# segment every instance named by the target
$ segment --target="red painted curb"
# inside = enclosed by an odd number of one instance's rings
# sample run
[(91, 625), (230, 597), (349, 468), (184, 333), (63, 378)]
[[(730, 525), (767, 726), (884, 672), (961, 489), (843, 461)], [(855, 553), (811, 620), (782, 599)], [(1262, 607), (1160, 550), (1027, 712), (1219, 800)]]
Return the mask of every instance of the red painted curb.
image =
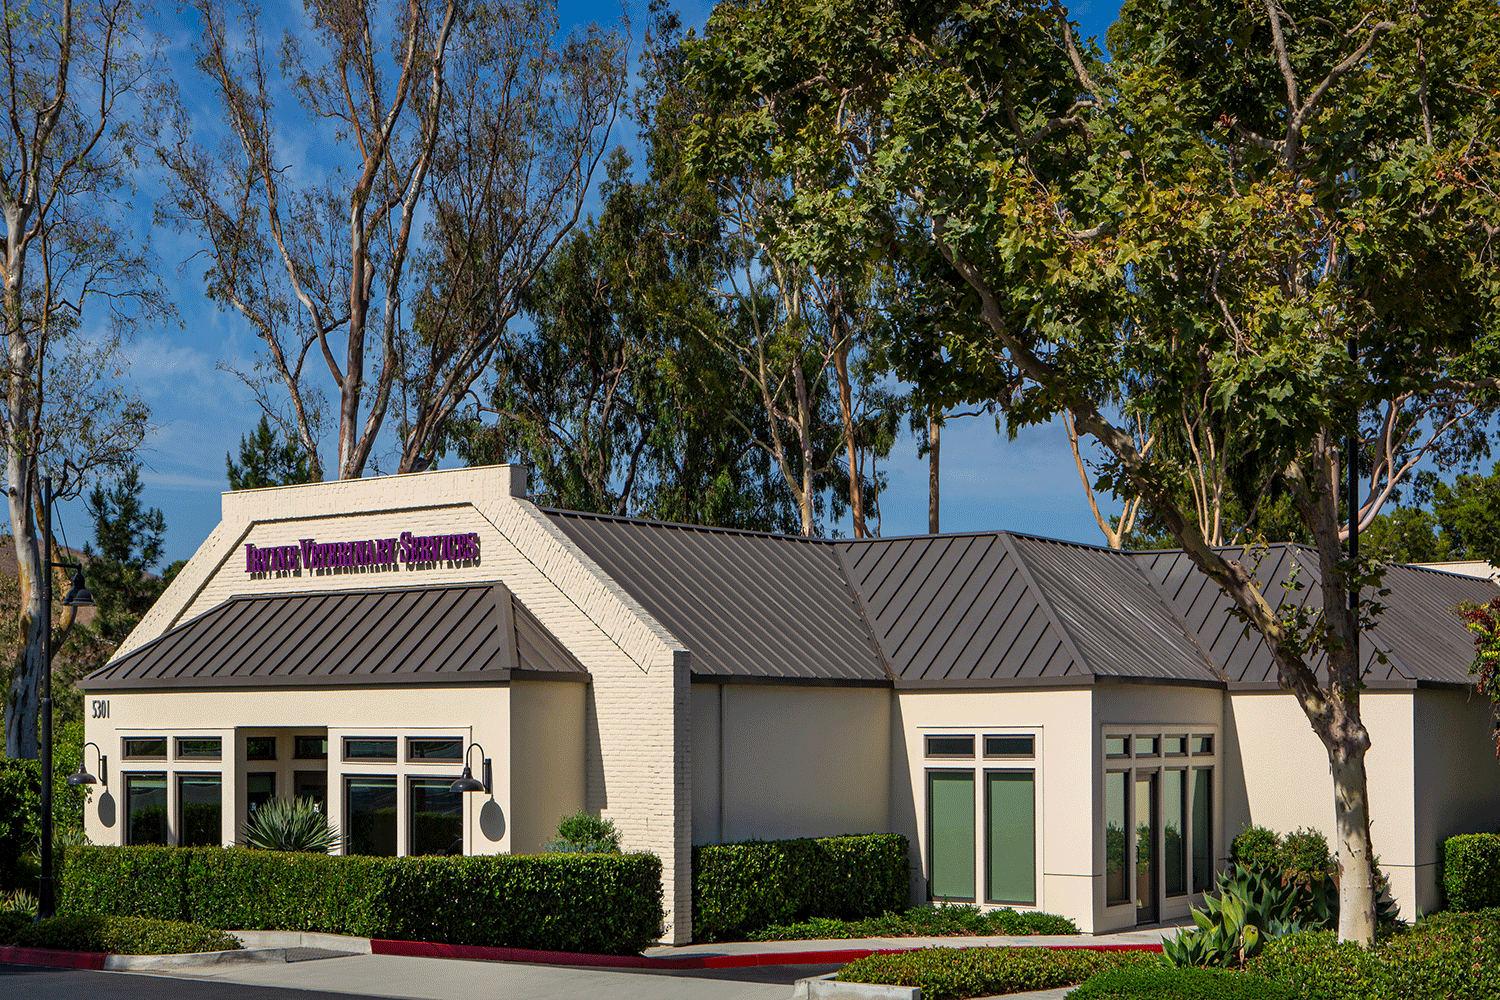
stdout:
[(70, 969), (102, 970), (105, 963), (106, 955), (102, 953), (83, 953), (11, 946), (0, 946), (0, 963)]
[[(679, 958), (599, 955), (502, 947), (475, 946), (378, 939), (370, 941), (372, 954), (574, 966), (622, 968), (691, 970), (790, 965), (843, 964), (875, 954), (889, 954), (926, 948), (859, 949), (696, 956), (686, 956)], [(1162, 950), (1159, 944), (1130, 945), (1126, 944), (1100, 945), (1066, 945), (1018, 946), (1102, 951)]]

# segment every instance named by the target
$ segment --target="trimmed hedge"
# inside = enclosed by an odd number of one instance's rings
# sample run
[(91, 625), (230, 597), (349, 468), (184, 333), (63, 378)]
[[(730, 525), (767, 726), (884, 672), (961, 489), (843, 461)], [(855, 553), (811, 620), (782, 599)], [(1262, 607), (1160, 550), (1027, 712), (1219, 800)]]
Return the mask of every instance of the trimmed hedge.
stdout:
[(837, 939), (910, 936), (1077, 935), (1081, 932), (1071, 919), (1036, 911), (1017, 911), (1008, 907), (982, 912), (976, 906), (964, 904), (941, 904), (915, 907), (903, 912), (891, 912), (855, 921), (817, 917), (791, 925), (775, 925), (751, 933), (748, 939), (756, 941)]
[(940, 948), (872, 955), (844, 966), (836, 981), (920, 987), (923, 1000), (952, 1000), (1058, 988), (1078, 984), (1101, 972), (1123, 967), (1161, 963), (1160, 955), (1146, 951), (1100, 951), (1078, 948), (982, 947), (962, 949)]
[(815, 917), (856, 920), (906, 908), (910, 898), (909, 847), (905, 837), (896, 833), (824, 838), (760, 841), (693, 848), (693, 893), (694, 939), (701, 942), (741, 939), (752, 932), (775, 925), (784, 925)]
[(221, 931), (183, 922), (96, 914), (71, 914), (43, 920), (24, 928), (16, 935), (15, 944), (22, 947), (54, 949), (68, 951), (139, 955), (158, 955), (240, 950), (242, 946), (238, 940)]
[(1163, 966), (1135, 966), (1099, 973), (1069, 995), (1069, 1000), (1139, 1000), (1144, 997), (1153, 1000), (1297, 1000), (1301, 996), (1288, 987), (1262, 978), (1224, 969), (1190, 968), (1174, 968)]
[(24, 929), (32, 925), (34, 919), (31, 914), (14, 911), (0, 912), (0, 945), (10, 945), (15, 943), (16, 936)]
[(1405, 930), (1381, 937), (1370, 950), (1351, 943), (1338, 943), (1336, 933), (1329, 931), (1294, 935), (1268, 942), (1262, 953), (1249, 961), (1245, 971), (1292, 987), (1294, 996), (1308, 1000), (1491, 1000), (1500, 995), (1500, 908), (1471, 914), (1439, 914)]
[(213, 927), (312, 931), (380, 938), (593, 953), (636, 954), (659, 937), (663, 920), (660, 860), (650, 854), (375, 858), (213, 848), (91, 847), (70, 849), (62, 881), (59, 909), (63, 912), (165, 917)]
[(1443, 844), (1443, 884), (1447, 906), (1455, 911), (1473, 911), (1500, 906), (1500, 834), (1469, 834), (1449, 838)]

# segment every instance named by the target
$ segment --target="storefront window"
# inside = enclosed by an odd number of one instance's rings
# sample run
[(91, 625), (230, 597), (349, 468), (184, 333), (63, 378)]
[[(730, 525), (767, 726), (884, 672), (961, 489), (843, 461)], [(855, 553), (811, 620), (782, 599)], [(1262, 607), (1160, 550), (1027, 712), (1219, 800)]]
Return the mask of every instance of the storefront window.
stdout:
[(221, 777), (217, 774), (184, 774), (178, 776), (179, 828), (181, 845), (187, 847), (221, 845)]
[(987, 862), (988, 900), (992, 902), (1032, 905), (1036, 903), (1035, 854), (1035, 773), (1031, 771), (986, 772), (986, 805), (987, 823), (985, 848)]
[(463, 793), (451, 791), (452, 778), (412, 778), (410, 785), (411, 855), (463, 855)]
[(293, 777), (293, 797), (298, 798), (309, 798), (316, 802), (320, 810), (326, 813), (327, 795), (327, 774), (323, 771), (295, 771)]
[(165, 773), (126, 775), (126, 843), (131, 845), (144, 844), (166, 845), (168, 841), (167, 816), (167, 778)]
[(1105, 837), (1106, 859), (1106, 902), (1111, 905), (1128, 902), (1130, 898), (1129, 894), (1126, 863), (1127, 804), (1126, 789), (1127, 772), (1115, 771), (1105, 773)]
[(272, 773), (248, 773), (246, 777), (246, 787), (247, 811), (252, 814), (262, 805), (269, 801), (275, 796), (276, 775)]
[(397, 781), (396, 777), (358, 776), (346, 778), (348, 853), (362, 855), (393, 856), (397, 855)]
[(975, 900), (975, 793), (973, 772), (928, 771), (929, 857), (929, 896), (934, 899), (970, 901)]
[(395, 761), (397, 754), (397, 741), (393, 738), (347, 738), (345, 742), (345, 760)]
[(221, 739), (185, 739), (179, 738), (177, 742), (177, 758), (182, 759), (196, 759), (219, 760), (221, 756)]
[(409, 761), (460, 761), (463, 756), (462, 740), (453, 739), (424, 739), (408, 738), (407, 743)]
[(1186, 844), (1188, 789), (1188, 774), (1186, 770), (1169, 770), (1164, 772), (1163, 799), (1163, 819), (1165, 882), (1165, 892), (1168, 897), (1185, 895), (1187, 889), (1187, 867)]
[(1214, 888), (1214, 869), (1212, 845), (1212, 769), (1203, 768), (1193, 770), (1192, 819), (1193, 892), (1205, 892)]
[(300, 735), (295, 737), (294, 744), (294, 759), (305, 760), (327, 759), (327, 740), (325, 736), (316, 736)]

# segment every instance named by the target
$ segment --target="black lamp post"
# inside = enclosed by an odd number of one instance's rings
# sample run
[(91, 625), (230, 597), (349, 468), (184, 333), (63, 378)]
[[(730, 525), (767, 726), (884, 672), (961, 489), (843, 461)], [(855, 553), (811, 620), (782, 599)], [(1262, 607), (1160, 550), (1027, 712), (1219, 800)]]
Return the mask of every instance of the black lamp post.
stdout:
[(51, 570), (55, 568), (72, 569), (74, 573), (71, 587), (63, 600), (64, 606), (77, 607), (94, 606), (93, 598), (85, 586), (81, 564), (52, 562), (52, 533), (51, 524), (53, 499), (51, 477), (45, 477), (43, 481), (44, 497), (44, 511), (43, 636), (43, 695), (40, 706), (41, 822), (41, 872), (39, 889), (38, 914), (40, 918), (52, 917), (55, 911), (53, 868), (52, 763), (52, 617), (52, 589)]
[[(450, 787), (450, 792), (457, 793), (478, 792), (491, 793), (492, 785), (492, 765), (491, 758), (485, 756), (482, 746), (471, 743), (465, 752), (464, 759), (465, 765), (461, 777), (454, 781)], [(473, 777), (469, 761), (470, 752), (476, 748), (480, 750), (482, 761), (483, 781), (478, 780)]]

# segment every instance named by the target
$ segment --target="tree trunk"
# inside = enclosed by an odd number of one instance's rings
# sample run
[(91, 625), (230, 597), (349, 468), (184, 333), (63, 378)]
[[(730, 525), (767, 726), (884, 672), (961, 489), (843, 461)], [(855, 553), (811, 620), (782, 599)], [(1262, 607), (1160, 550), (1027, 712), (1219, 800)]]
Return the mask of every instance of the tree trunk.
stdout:
[(1339, 896), (1339, 940), (1369, 944), (1374, 940), (1376, 928), (1375, 891), (1372, 883), (1373, 865), (1365, 759), (1368, 737), (1358, 719), (1357, 708), (1350, 739), (1342, 739), (1328, 749), (1334, 784), (1336, 815), (1336, 834), (1340, 869)]
[[(42, 569), (31, 504), (34, 481), (34, 465), (27, 453), (34, 421), (32, 384), (33, 355), (20, 315), (21, 262), (8, 253), (4, 304), (10, 364), (8, 380), (6, 470), (11, 540), (16, 559), (21, 609), (17, 632), (21, 644), (14, 657), (5, 713), (5, 746), (7, 757), (35, 760), (38, 753), (38, 717), (44, 666), (42, 648)], [(16, 232), (17, 220), (10, 219), (11, 234)]]
[(861, 477), (856, 454), (857, 448), (856, 435), (852, 411), (852, 390), (848, 370), (849, 340), (847, 336), (834, 352), (835, 370), (838, 386), (842, 426), (848, 467), (849, 492), (852, 527), (856, 538), (867, 538), (870, 534), (866, 525)]
[(939, 495), (940, 481), (940, 445), (941, 424), (934, 414), (929, 419), (928, 437), (929, 451), (929, 534), (940, 534), (940, 499)]

